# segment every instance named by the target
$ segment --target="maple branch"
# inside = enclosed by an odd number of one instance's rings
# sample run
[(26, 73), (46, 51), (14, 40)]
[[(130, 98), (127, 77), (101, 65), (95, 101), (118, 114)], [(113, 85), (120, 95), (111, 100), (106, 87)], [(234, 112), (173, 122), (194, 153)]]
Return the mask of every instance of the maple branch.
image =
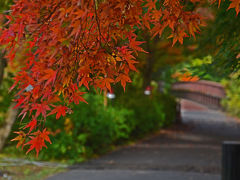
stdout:
[(50, 13), (47, 18), (44, 19), (43, 23), (49, 21), (49, 18), (50, 20), (52, 16), (60, 5), (61, 5), (62, 1), (55, 6), (55, 7)]
[(8, 14), (12, 12), (12, 10), (7, 10), (2, 12), (5, 14)]
[[(22, 115), (34, 113), (37, 119), (24, 127), (41, 129), (47, 116), (55, 113), (57, 119), (61, 116), (65, 116), (67, 112), (67, 108), (74, 98), (74, 103), (84, 101), (80, 99), (80, 95), (73, 94), (83, 85), (87, 87), (91, 85), (101, 89), (110, 89), (112, 83), (120, 82), (125, 89), (126, 83), (131, 81), (129, 76), (130, 70), (136, 71), (134, 64), (136, 63), (134, 55), (138, 52), (144, 51), (140, 46), (141, 42), (136, 40), (137, 35), (135, 27), (142, 29), (146, 27), (156, 35), (161, 35), (164, 29), (170, 27), (174, 36), (173, 42), (182, 42), (188, 30), (193, 36), (200, 26), (196, 21), (193, 27), (187, 23), (193, 21), (190, 19), (198, 16), (192, 16), (193, 12), (185, 13), (183, 8), (181, 8), (182, 0), (177, 0), (171, 1), (167, 0), (159, 2), (161, 8), (156, 8), (157, 0), (124, 0), (120, 1), (112, 0), (57, 0), (43, 1), (37, 0), (33, 1), (25, 0), (16, 1), (7, 19), (9, 19), (9, 29), (1, 29), (0, 38), (0, 43), (6, 45), (8, 59), (12, 60), (16, 53), (28, 58), (18, 58), (23, 65), (22, 70), (15, 75), (15, 82), (19, 88), (17, 100), (17, 107), (23, 108)], [(46, 139), (47, 142), (49, 133), (44, 130), (42, 132), (38, 130), (32, 139), (25, 144), (31, 145), (28, 152), (35, 148), (37, 155)], [(28, 93), (23, 93), (24, 89), (30, 84), (34, 87), (33, 91)], [(23, 44), (29, 44), (29, 51), (25, 51), (25, 46), (20, 46), (24, 49), (18, 47)], [(20, 37), (21, 42), (16, 42), (16, 37)], [(180, 28), (180, 33), (174, 32)], [(41, 139), (42, 134), (47, 138)], [(180, 26), (179, 24), (185, 25), (188, 27)], [(77, 82), (81, 79), (81, 85)], [(146, 16), (143, 22), (143, 15)], [(127, 40), (128, 36), (132, 40)], [(146, 9), (146, 15), (143, 9)], [(40, 142), (39, 146), (35, 145)]]
[[(99, 44), (107, 53), (111, 55), (111, 51), (110, 53), (105, 47), (106, 44), (108, 43), (102, 35), (101, 32), (100, 24), (99, 19), (97, 12), (97, 7), (96, 3), (97, 5), (96, 1), (98, 0), (94, 0), (94, 4), (95, 14), (97, 24), (99, 35), (99, 40), (100, 38), (99, 43)], [(105, 44), (103, 47), (101, 43), (101, 38), (103, 38), (105, 42)]]
[(101, 33), (100, 24), (97, 12), (96, 0), (94, 0), (94, 3), (95, 15), (98, 28), (100, 41), (99, 40), (100, 43), (100, 47), (101, 45), (101, 35), (102, 37)]

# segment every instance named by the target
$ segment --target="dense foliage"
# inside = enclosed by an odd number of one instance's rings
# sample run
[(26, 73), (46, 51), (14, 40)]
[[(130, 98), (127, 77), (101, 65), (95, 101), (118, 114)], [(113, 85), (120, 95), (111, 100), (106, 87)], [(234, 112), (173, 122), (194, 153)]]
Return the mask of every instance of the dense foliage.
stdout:
[[(239, 33), (240, 35), (240, 18), (237, 14), (239, 10), (239, 1), (227, 0), (222, 2), (219, 8), (214, 10), (214, 19), (208, 23), (209, 25), (204, 30), (199, 39), (198, 57), (203, 57), (211, 54), (213, 58), (213, 62), (209, 68), (209, 74), (213, 74), (213, 76), (218, 76), (219, 78), (223, 78), (227, 76), (233, 72), (238, 71), (239, 67), (239, 54), (240, 50), (239, 46), (240, 38)], [(234, 1), (236, 6), (237, 10), (235, 10), (227, 8), (234, 3)]]
[(25, 126), (26, 131), (17, 132), (19, 136), (14, 139), (19, 141), (18, 146), (30, 145), (28, 152), (35, 149), (37, 153), (45, 146), (45, 141), (51, 142), (48, 137), (49, 133), (43, 126), (47, 116), (55, 113), (57, 119), (73, 111), (69, 107), (70, 103), (78, 104), (85, 101), (82, 97), (83, 93), (78, 89), (83, 85), (87, 87), (91, 85), (102, 90), (111, 89), (111, 84), (118, 82), (125, 88), (126, 82), (131, 82), (129, 75), (130, 70), (136, 71), (135, 65), (136, 63), (134, 55), (140, 51), (145, 52), (139, 45), (143, 43), (137, 40), (136, 29), (145, 29), (151, 32), (152, 36), (161, 35), (164, 29), (169, 28), (170, 32), (169, 38), (173, 38), (173, 45), (177, 42), (183, 43), (183, 38), (189, 35), (194, 37), (202, 23), (202, 17), (197, 13), (184, 8), (184, 2), (177, 0), (176, 1), (128, 0), (73, 0), (69, 1), (55, 0), (47, 1), (45, 0), (39, 1), (17, 0), (11, 8), (10, 14), (5, 17), (8, 19), (7, 28), (1, 29), (0, 43), (6, 47), (7, 51), (6, 57), (11, 61), (15, 58), (16, 53), (20, 51), (22, 56), (21, 60), (22, 68), (14, 78), (15, 82), (12, 88), (17, 86), (19, 90), (16, 95), (17, 107), (22, 109), (20, 114), (22, 118), (29, 116), (31, 120)]
[(99, 153), (103, 152), (108, 149), (115, 143), (129, 138), (131, 132), (134, 127), (134, 118), (132, 117), (133, 113), (129, 110), (123, 108), (119, 108), (109, 107), (105, 108), (103, 104), (103, 96), (90, 93), (83, 96), (89, 103), (89, 105), (82, 103), (78, 106), (74, 105), (73, 109), (75, 113), (66, 116), (66, 118), (61, 118), (57, 120), (58, 122), (56, 123), (55, 117), (52, 116), (50, 120), (46, 122), (46, 127), (48, 127), (51, 132), (53, 132), (54, 137), (53, 141), (53, 145), (49, 146), (48, 149), (43, 151), (41, 157), (45, 159), (66, 159), (76, 161), (82, 161), (83, 159), (93, 155), (93, 153)]
[[(19, 91), (16, 95), (17, 107), (21, 108), (21, 115), (23, 119), (28, 116), (31, 119), (23, 127), (29, 131), (24, 131), (16, 132), (19, 136), (14, 139), (19, 141), (18, 146), (30, 145), (28, 152), (35, 149), (38, 154), (42, 147), (46, 147), (45, 141), (51, 142), (48, 136), (50, 133), (44, 126), (47, 117), (55, 113), (56, 119), (71, 113), (70, 103), (78, 104), (85, 101), (81, 95), (85, 94), (78, 89), (82, 86), (89, 88), (90, 85), (105, 91), (111, 89), (111, 85), (120, 81), (125, 90), (126, 82), (131, 82), (129, 75), (129, 71), (136, 71), (135, 64), (135, 56), (139, 52), (146, 52), (139, 46), (144, 42), (138, 41), (136, 31), (142, 29), (149, 31), (152, 36), (161, 35), (165, 29), (169, 29), (169, 38), (173, 38), (173, 45), (178, 41), (183, 44), (183, 38), (189, 36), (195, 37), (195, 35), (204, 24), (202, 15), (189, 6), (189, 2), (193, 7), (207, 1), (196, 0), (184, 1), (178, 0), (172, 1), (166, 0), (162, 1), (154, 0), (73, 0), (69, 1), (59, 0), (53, 0), (49, 1), (45, 0), (38, 1), (18, 0), (11, 8), (10, 14), (6, 16), (7, 20), (6, 27), (1, 29), (0, 44), (4, 45), (7, 50), (7, 57), (11, 63), (19, 51), (21, 55), (21, 69), (14, 78), (15, 82), (11, 89), (17, 86)], [(239, 0), (231, 0), (230, 8), (235, 8), (236, 12), (239, 12)]]
[(0, 127), (3, 124), (6, 117), (9, 106), (11, 102), (12, 96), (13, 96), (12, 93), (10, 95), (8, 90), (11, 86), (12, 82), (10, 79), (4, 79), (0, 87)]
[(233, 73), (230, 75), (230, 79), (226, 79), (222, 80), (222, 84), (224, 85), (226, 92), (226, 97), (227, 98), (223, 99), (222, 104), (225, 110), (231, 114), (235, 116), (240, 117), (240, 89), (239, 72), (235, 72), (237, 73)]
[(189, 56), (188, 61), (186, 61), (177, 65), (171, 69), (171, 72), (173, 72), (172, 77), (179, 81), (196, 81), (200, 79), (203, 80), (208, 80), (218, 82), (223, 79), (222, 78), (222, 77), (217, 75), (216, 72), (212, 71), (212, 66), (213, 60), (212, 56), (209, 55), (202, 58), (194, 58), (190, 57)]
[(136, 126), (133, 132), (134, 136), (141, 136), (150, 131), (159, 129), (159, 128), (167, 126), (173, 123), (175, 119), (176, 109), (176, 104), (174, 98), (166, 94), (160, 94), (157, 89), (152, 89), (152, 94), (148, 96), (144, 95), (142, 89), (135, 85), (129, 85), (127, 89), (127, 93), (119, 93), (119, 98), (118, 96), (115, 103), (119, 105), (128, 109), (133, 110)]
[(1, 13), (7, 10), (8, 8), (9, 10), (9, 7), (12, 2), (12, 0), (4, 0), (0, 1), (0, 13)]

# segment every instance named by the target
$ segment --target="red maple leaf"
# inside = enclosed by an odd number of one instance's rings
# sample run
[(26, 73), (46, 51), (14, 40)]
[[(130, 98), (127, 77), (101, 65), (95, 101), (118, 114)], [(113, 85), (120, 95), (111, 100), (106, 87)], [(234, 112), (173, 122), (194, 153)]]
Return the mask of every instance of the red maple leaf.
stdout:
[(148, 10), (156, 9), (156, 1), (158, 0), (151, 1), (153, 0), (149, 0), (145, 6), (143, 7), (147, 7), (150, 9)]
[(116, 82), (122, 81), (121, 82), (121, 84), (124, 89), (125, 92), (126, 81), (127, 82), (131, 82), (131, 78), (130, 80), (129, 76), (126, 76), (128, 75), (121, 73), (123, 74), (121, 74), (117, 77)]
[(111, 83), (115, 82), (114, 81), (113, 79), (109, 78), (102, 78), (95, 81), (95, 82), (98, 87), (102, 89), (103, 89), (106, 87), (110, 92), (111, 88)]
[(32, 110), (36, 110), (36, 113), (35, 118), (36, 118), (41, 114), (44, 116), (42, 117), (46, 117), (46, 111), (51, 109), (49, 107), (46, 103), (46, 102), (41, 103), (43, 104), (34, 104), (32, 108)]
[(66, 115), (66, 110), (69, 109), (65, 106), (59, 105), (61, 106), (58, 106), (49, 113), (48, 115), (51, 115), (57, 113), (56, 115), (56, 119), (59, 119), (61, 115), (64, 116)]
[(42, 148), (42, 147), (46, 147), (46, 144), (45, 144), (43, 139), (39, 136), (33, 137), (34, 136), (30, 136), (31, 140), (24, 145), (30, 145), (30, 147), (26, 153), (26, 154), (30, 152), (31, 150), (35, 149), (36, 153), (37, 153), (36, 155), (38, 158), (39, 152)]
[(51, 144), (52, 144), (48, 135), (50, 134), (50, 132), (46, 130), (46, 127), (43, 131), (42, 133), (41, 131), (41, 138), (46, 141), (47, 141)]
[(74, 94), (72, 100), (73, 98), (73, 100), (75, 104), (79, 104), (79, 102), (85, 102), (87, 104), (89, 103), (81, 96), (86, 93), (84, 92), (78, 92)]
[(47, 80), (46, 84), (45, 82), (45, 87), (52, 82), (54, 82), (55, 81), (57, 72), (51, 69), (48, 69), (44, 71), (45, 75), (40, 79), (40, 81)]
[(29, 130), (29, 134), (35, 127), (36, 129), (37, 121), (35, 118), (27, 124), (24, 128), (24, 129), (29, 128), (31, 128)]
[(138, 51), (148, 53), (144, 50), (142, 50), (144, 49), (139, 46), (145, 42), (137, 41), (136, 42), (136, 37), (132, 38), (133, 37), (129, 37), (129, 47), (136, 51)]
[(43, 132), (42, 132), (38, 130), (37, 132), (33, 133), (35, 136), (30, 136), (31, 140), (25, 144), (24, 143), (24, 147), (26, 145), (30, 145), (30, 146), (27, 152), (26, 153), (26, 154), (33, 150), (34, 149), (35, 149), (37, 158), (39, 154), (39, 151), (44, 147), (48, 148), (47, 147), (45, 143), (45, 141), (48, 141), (51, 145), (51, 142), (48, 136), (51, 133), (49, 132), (45, 129), (44, 128)]

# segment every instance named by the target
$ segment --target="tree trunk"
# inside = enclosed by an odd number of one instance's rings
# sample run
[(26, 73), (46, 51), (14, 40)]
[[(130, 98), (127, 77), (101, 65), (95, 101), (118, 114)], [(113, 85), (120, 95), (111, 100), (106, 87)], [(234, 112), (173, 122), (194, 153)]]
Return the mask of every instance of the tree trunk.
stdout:
[(153, 59), (151, 55), (149, 55), (146, 63), (146, 66), (143, 79), (143, 86), (144, 90), (148, 85), (149, 87), (152, 79), (152, 65), (154, 60)]
[(14, 103), (12, 103), (9, 108), (8, 110), (6, 119), (4, 123), (0, 128), (0, 151), (1, 151), (5, 143), (5, 142), (9, 135), (11, 131), (13, 125), (16, 119), (18, 112), (18, 110), (13, 108), (16, 104)]
[(4, 73), (4, 69), (6, 66), (6, 59), (3, 58), (3, 55), (0, 51), (0, 86), (3, 80)]
[(148, 38), (146, 43), (147, 47), (146, 49), (148, 52), (146, 63), (146, 64), (144, 68), (143, 81), (143, 89), (145, 89), (148, 85), (149, 87), (152, 79), (153, 66), (155, 62), (154, 57), (153, 58), (154, 50), (149, 46), (151, 46), (150, 43), (150, 38)]
[[(8, 110), (7, 115), (7, 116), (4, 123), (3, 124), (0, 128), (0, 151), (1, 151), (5, 143), (5, 142), (9, 135), (18, 113), (18, 110), (12, 108), (17, 104), (15, 103), (11, 103)], [(4, 69), (7, 65), (6, 59), (4, 57), (3, 59), (4, 53), (0, 52), (0, 86), (2, 82), (4, 77)]]

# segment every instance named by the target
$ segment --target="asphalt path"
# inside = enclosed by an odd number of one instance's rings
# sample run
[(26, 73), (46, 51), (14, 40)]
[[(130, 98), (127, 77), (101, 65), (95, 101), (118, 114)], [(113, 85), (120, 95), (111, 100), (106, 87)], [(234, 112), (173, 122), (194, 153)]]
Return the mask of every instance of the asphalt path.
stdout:
[(228, 140), (238, 140), (240, 137), (240, 125), (239, 120), (228, 116), (221, 112), (210, 110), (200, 105), (190, 101), (181, 100), (183, 125), (173, 127), (165, 130), (161, 130), (154, 135), (136, 143), (125, 147), (120, 148), (115, 151), (101, 157), (97, 159), (93, 159), (87, 162), (70, 167), (69, 171), (49, 177), (48, 180), (147, 180), (145, 179), (154, 180), (220, 180), (221, 168), (221, 146), (223, 141)]

